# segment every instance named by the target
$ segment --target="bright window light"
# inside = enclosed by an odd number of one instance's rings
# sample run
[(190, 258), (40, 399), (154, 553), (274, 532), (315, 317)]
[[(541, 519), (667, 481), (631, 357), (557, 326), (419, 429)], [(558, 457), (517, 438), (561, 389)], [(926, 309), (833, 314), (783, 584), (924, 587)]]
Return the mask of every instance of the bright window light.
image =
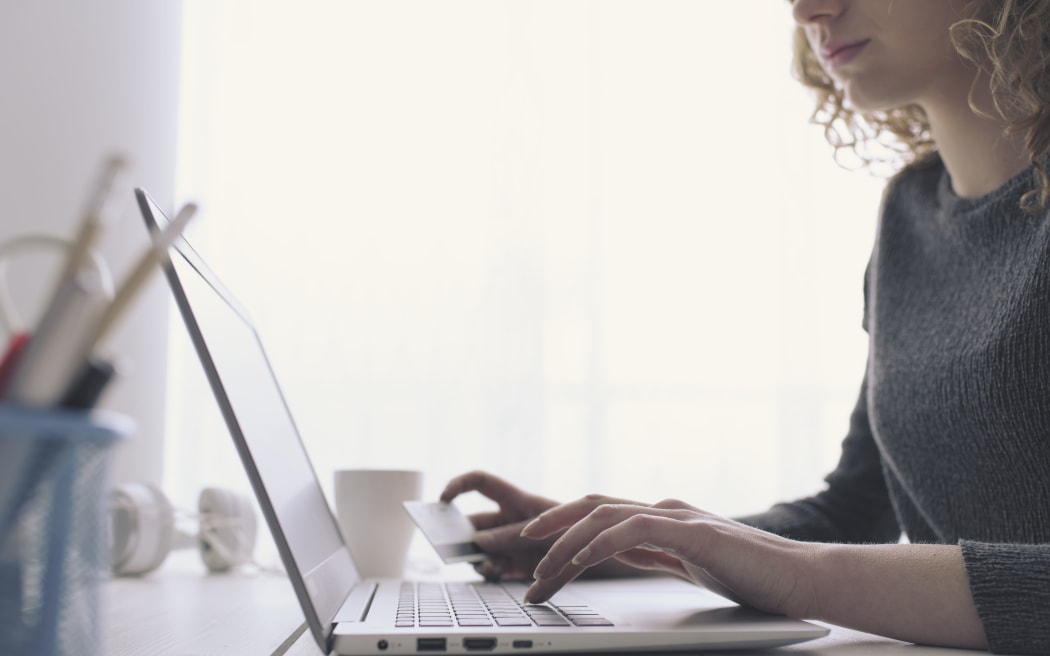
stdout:
[[(597, 490), (650, 502), (673, 496), (724, 514), (758, 511), (774, 501), (816, 492), (835, 462), (864, 371), (867, 341), (862, 328), (862, 288), (882, 181), (836, 167), (819, 128), (807, 123), (812, 101), (789, 74), (791, 19), (787, 3), (620, 0), (409, 0), (305, 2), (186, 2), (178, 197), (199, 201), (203, 214), (189, 237), (253, 314), (323, 484), (337, 467), (423, 467), (428, 495), (436, 495), (449, 477), (472, 468), (487, 468), (533, 490), (564, 500)], [(190, 498), (202, 485), (243, 483), (243, 475), (180, 323), (175, 329), (166, 486)]]

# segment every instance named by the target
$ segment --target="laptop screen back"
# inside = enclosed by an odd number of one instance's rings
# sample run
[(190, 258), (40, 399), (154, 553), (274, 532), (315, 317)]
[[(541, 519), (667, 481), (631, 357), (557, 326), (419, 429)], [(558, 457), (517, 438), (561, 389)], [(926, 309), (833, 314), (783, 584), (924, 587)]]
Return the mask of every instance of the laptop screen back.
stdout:
[[(242, 308), (185, 240), (177, 244), (166, 273), (193, 342), (249, 477), (296, 591), (302, 601), (305, 594), (316, 616), (307, 618), (316, 637), (329, 636), (331, 623), (351, 587), (359, 579), (256, 331)], [(137, 189), (138, 202), (151, 231), (164, 226), (168, 220), (146, 193)]]

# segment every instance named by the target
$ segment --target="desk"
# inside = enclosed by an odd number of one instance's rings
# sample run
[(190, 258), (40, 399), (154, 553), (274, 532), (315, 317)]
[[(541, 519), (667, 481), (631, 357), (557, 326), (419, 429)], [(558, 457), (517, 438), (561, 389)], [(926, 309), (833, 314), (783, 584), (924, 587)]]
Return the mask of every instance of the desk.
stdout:
[[(113, 579), (102, 584), (103, 654), (110, 656), (177, 656), (286, 654), (290, 656), (317, 656), (320, 652), (309, 632), (304, 630), (303, 618), (290, 583), (282, 576), (271, 574), (250, 574), (208, 575), (193, 552), (181, 552), (172, 555), (160, 570), (145, 578)], [(816, 656), (974, 656), (974, 651), (919, 647), (855, 631), (833, 627), (831, 634), (818, 640), (773, 650), (749, 651), (747, 655)]]

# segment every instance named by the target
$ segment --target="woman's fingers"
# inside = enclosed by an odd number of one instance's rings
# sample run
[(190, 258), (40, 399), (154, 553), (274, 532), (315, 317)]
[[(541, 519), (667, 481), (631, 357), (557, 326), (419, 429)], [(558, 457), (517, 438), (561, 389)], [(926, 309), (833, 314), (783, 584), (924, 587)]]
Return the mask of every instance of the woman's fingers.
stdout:
[(534, 541), (523, 539), (521, 533), (526, 521), (519, 521), (510, 523), (495, 524), (490, 528), (479, 530), (474, 536), (474, 540), (482, 550), (493, 553), (506, 551), (535, 550), (538, 546)]
[(574, 501), (554, 507), (542, 513), (524, 527), (521, 533), (522, 537), (533, 539), (543, 539), (563, 530), (579, 522), (599, 508), (615, 506), (628, 506), (636, 508), (648, 508), (648, 505), (624, 499), (615, 498), (603, 495), (591, 494)]
[(550, 599), (560, 589), (580, 575), (587, 568), (570, 565), (561, 569), (558, 574), (548, 578), (536, 579), (525, 593), (524, 598), (525, 603), (541, 603)]
[[(703, 550), (702, 544), (705, 533), (704, 522), (692, 521), (693, 517), (683, 516), (683, 511), (651, 509), (646, 512), (626, 514), (618, 520), (609, 520), (608, 527), (590, 534), (591, 539), (570, 559), (573, 565), (588, 567), (625, 551), (639, 547), (663, 551), (677, 558)], [(581, 541), (589, 536), (583, 535)]]
[[(684, 576), (688, 574), (680, 560), (679, 553), (696, 549), (697, 525), (689, 520), (701, 515), (693, 510), (673, 508), (659, 508), (630, 504), (602, 504), (577, 521), (554, 543), (533, 573), (537, 581), (530, 590), (529, 599), (535, 601), (545, 600), (565, 583), (579, 575), (582, 571), (612, 557), (622, 555), (627, 563), (668, 571)], [(570, 517), (579, 512), (578, 508), (565, 512), (565, 517)]]
[(440, 497), (441, 501), (448, 503), (458, 496), (468, 492), (475, 491), (501, 504), (514, 498), (524, 496), (524, 492), (519, 488), (499, 477), (484, 471), (476, 470), (455, 477), (448, 482)]
[(612, 558), (637, 568), (670, 572), (707, 587), (734, 600), (772, 612), (788, 612), (813, 595), (801, 587), (794, 573), (798, 562), (811, 553), (803, 543), (796, 543), (706, 512), (672, 498), (650, 505), (602, 495), (591, 495), (563, 505), (524, 492), (500, 479), (483, 472), (472, 472), (451, 481), (442, 498), (447, 500), (466, 490), (481, 492), (500, 503), (500, 511), (472, 516), (478, 531), (475, 538), (490, 558), (476, 567), (485, 578), (527, 578), (530, 570), (535, 581), (526, 593), (526, 602), (544, 602), (587, 569)]
[(530, 519), (548, 508), (558, 505), (556, 501), (544, 497), (529, 493), (501, 478), (485, 471), (472, 471), (453, 478), (447, 484), (440, 496), (441, 501), (449, 503), (458, 496), (470, 492), (477, 492), (498, 504), (500, 509), (497, 517), (505, 521), (513, 521)]
[[(603, 557), (599, 559), (592, 556), (592, 546), (604, 533), (643, 512), (669, 512), (642, 506), (623, 504), (602, 504), (580, 516), (586, 509), (582, 508), (567, 509), (563, 517), (571, 523), (571, 527), (551, 546), (546, 555), (539, 563), (534, 574), (537, 579), (553, 578), (560, 574), (561, 570), (569, 564), (586, 567), (616, 554), (602, 552)], [(620, 551), (643, 546), (647, 543), (645, 533), (639, 533), (634, 540), (628, 539), (629, 544), (625, 544)], [(554, 520), (561, 520), (560, 515)]]
[(619, 553), (614, 557), (625, 564), (638, 569), (670, 573), (685, 578), (690, 578), (681, 560), (662, 551), (648, 548), (634, 548)]
[[(504, 512), (497, 510), (492, 511), (475, 513), (468, 516), (469, 520), (474, 527), (476, 531), (483, 531), (507, 524), (508, 520)], [(524, 525), (525, 521), (520, 523)]]

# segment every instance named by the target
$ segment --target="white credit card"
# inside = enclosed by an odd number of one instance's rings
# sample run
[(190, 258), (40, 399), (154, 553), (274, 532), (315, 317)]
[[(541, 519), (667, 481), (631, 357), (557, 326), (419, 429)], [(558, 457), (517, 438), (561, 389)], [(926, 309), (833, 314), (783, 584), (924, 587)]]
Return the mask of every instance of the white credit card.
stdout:
[(443, 502), (404, 501), (402, 505), (445, 563), (476, 562), (486, 559), (486, 555), (473, 541), (475, 530), (469, 519), (454, 506)]

